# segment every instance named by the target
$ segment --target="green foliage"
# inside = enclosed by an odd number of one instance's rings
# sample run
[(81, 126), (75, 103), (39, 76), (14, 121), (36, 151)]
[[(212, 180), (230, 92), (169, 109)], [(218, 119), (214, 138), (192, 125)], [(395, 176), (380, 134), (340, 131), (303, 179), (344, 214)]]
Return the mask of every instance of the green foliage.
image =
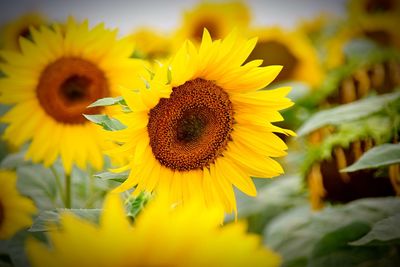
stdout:
[(102, 209), (55, 209), (53, 210), (45, 210), (40, 213), (35, 219), (29, 231), (32, 232), (43, 232), (48, 231), (52, 229), (56, 229), (60, 221), (60, 215), (64, 213), (70, 212), (80, 218), (94, 223), (98, 223), (99, 217)]
[(327, 266), (325, 267), (334, 266), (347, 266), (349, 267), (356, 266), (372, 259), (381, 257), (386, 250), (381, 251), (374, 248), (359, 248), (351, 247), (348, 243), (349, 241), (354, 240), (364, 235), (370, 228), (368, 224), (356, 221), (349, 224), (327, 234), (316, 243), (309, 259), (307, 266)]
[(20, 231), (9, 240), (6, 241), (6, 252), (9, 256), (10, 266), (17, 267), (25, 267), (30, 266), (28, 260), (26, 253), (24, 248), (26, 240), (28, 236), (28, 232), (26, 231)]
[(119, 97), (108, 97), (99, 99), (93, 103), (88, 106), (88, 108), (94, 107), (105, 106), (111, 106), (119, 104), (120, 105), (126, 105), (126, 104), (122, 96), (117, 96)]
[(145, 192), (141, 192), (138, 196), (131, 196), (126, 200), (127, 212), (128, 212), (127, 215), (133, 219), (143, 210), (145, 206), (151, 198), (152, 197), (150, 193)]
[(23, 166), (19, 166), (17, 169), (17, 174), (18, 178), (17, 183), (18, 188), (21, 193), (32, 198), (37, 206), (41, 209), (50, 209), (62, 206), (62, 202), (57, 187), (56, 181), (51, 171), (39, 165), (27, 165)]
[(386, 94), (379, 96), (374, 96), (364, 99), (359, 100), (355, 102), (343, 105), (330, 109), (320, 111), (316, 113), (308, 120), (307, 120), (297, 132), (298, 136), (303, 136), (310, 133), (315, 130), (327, 125), (339, 125), (343, 123), (358, 120), (370, 116), (383, 110), (391, 103), (396, 102), (400, 97), (399, 91), (394, 93)]
[[(255, 182), (263, 181), (263, 185), (259, 186), (257, 197), (251, 198), (238, 190), (234, 191), (237, 199), (238, 212), (239, 218), (247, 218), (249, 226), (248, 227), (249, 231), (260, 234), (267, 223), (280, 214), (298, 205), (307, 203), (301, 177), (298, 175), (288, 175), (273, 179), (254, 179)], [(234, 217), (231, 215), (225, 220), (228, 222), (234, 221)]]
[(85, 118), (92, 122), (101, 126), (106, 130), (109, 131), (114, 131), (121, 130), (126, 128), (126, 126), (124, 125), (118, 120), (114, 118), (112, 118), (107, 115), (102, 114), (98, 115), (89, 115), (83, 114)]
[(345, 57), (351, 60), (352, 61), (359, 62), (363, 62), (363, 58), (365, 58), (365, 55), (369, 55), (374, 54), (375, 51), (379, 51), (380, 47), (376, 44), (370, 40), (361, 38), (357, 38), (352, 40), (345, 45), (344, 50)]
[(393, 164), (400, 163), (400, 144), (383, 144), (373, 148), (369, 150), (365, 153), (353, 164), (344, 169), (340, 170), (343, 172), (352, 172), (363, 169), (372, 168), (376, 168)]
[(0, 164), (0, 168), (5, 169), (15, 169), (20, 166), (27, 165), (31, 164), (30, 163), (29, 161), (25, 161), (24, 158), (25, 151), (23, 150), (16, 153), (14, 153), (6, 154)]
[(108, 180), (115, 181), (119, 183), (123, 183), (127, 178), (129, 175), (129, 171), (127, 171), (119, 173), (107, 172), (108, 171), (100, 173), (94, 175), (94, 177), (104, 180)]
[(332, 150), (336, 147), (348, 148), (351, 142), (368, 138), (370, 138), (374, 140), (376, 144), (381, 144), (390, 140), (391, 136), (391, 128), (392, 126), (389, 118), (382, 116), (371, 116), (362, 120), (348, 123), (344, 123), (338, 126), (335, 132), (325, 138), (321, 144), (312, 146), (309, 147), (305, 158), (301, 164), (301, 172), (304, 177), (313, 163), (316, 162), (331, 158), (332, 154)]
[(376, 244), (380, 245), (387, 244), (396, 244), (400, 245), (400, 230), (399, 226), (400, 220), (400, 214), (397, 214), (381, 220), (377, 222), (373, 225), (371, 230), (364, 237), (349, 244), (356, 246), (370, 245), (372, 246)]
[[(283, 257), (284, 261), (283, 266), (319, 266), (323, 267), (336, 266), (365, 266), (379, 259), (381, 255), (389, 253), (394, 249), (389, 245), (379, 248), (379, 253), (372, 253), (373, 249), (377, 250), (377, 248), (366, 247), (358, 248), (352, 248), (349, 243), (356, 240), (366, 234), (375, 223), (385, 218), (400, 213), (400, 199), (396, 198), (376, 198), (374, 199), (361, 199), (342, 206), (337, 206), (329, 207), (319, 212), (312, 212), (308, 205), (296, 207), (281, 215), (273, 219), (269, 225), (264, 229), (264, 236), (266, 244), (280, 253)], [(392, 264), (398, 260), (398, 255), (390, 259)]]

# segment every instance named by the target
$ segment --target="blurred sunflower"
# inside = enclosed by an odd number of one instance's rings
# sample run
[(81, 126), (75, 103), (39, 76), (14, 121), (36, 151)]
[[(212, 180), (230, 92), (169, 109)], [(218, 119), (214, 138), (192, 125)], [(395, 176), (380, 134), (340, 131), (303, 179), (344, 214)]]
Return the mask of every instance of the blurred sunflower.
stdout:
[(0, 240), (8, 239), (11, 238), (14, 234), (20, 230), (30, 226), (32, 224), (32, 220), (31, 216), (36, 212), (36, 208), (34, 205), (33, 201), (28, 198), (21, 195), (17, 190), (17, 177), (15, 172), (8, 171), (4, 170), (0, 170)]
[(231, 32), (233, 28), (244, 29), (248, 27), (250, 20), (250, 12), (247, 6), (241, 2), (202, 2), (191, 10), (184, 13), (182, 18), (181, 27), (178, 29), (174, 38), (175, 42), (175, 47), (179, 48), (184, 41), (184, 40), (188, 39), (197, 44), (201, 42), (203, 31), (205, 27), (208, 31), (213, 39), (221, 39), (226, 37)]
[(283, 69), (275, 80), (274, 82), (290, 81), (293, 80), (306, 82), (314, 86), (319, 84), (321, 82), (323, 73), (322, 73), (317, 53), (310, 42), (307, 37), (300, 32), (286, 32), (277, 27), (272, 28), (262, 28), (253, 30), (250, 34), (252, 36), (257, 36), (259, 40), (256, 46), (246, 61), (248, 62), (255, 59), (262, 59), (264, 63), (260, 66), (273, 65), (282, 65)]
[(347, 45), (352, 41), (358, 39), (363, 39), (368, 40), (382, 47), (393, 47), (400, 51), (400, 33), (396, 28), (400, 20), (392, 17), (380, 18), (372, 18), (362, 21), (351, 21), (343, 25), (343, 26), (331, 40), (326, 43), (326, 54), (325, 63), (327, 68), (335, 68), (345, 63), (347, 61), (345, 51)]
[(129, 266), (183, 266), (219, 266), (223, 267), (246, 266), (279, 266), (281, 257), (261, 245), (259, 236), (247, 234), (244, 223), (238, 223), (220, 227), (219, 212), (199, 210), (195, 204), (188, 206), (183, 209), (176, 209), (171, 211), (165, 202), (156, 200), (148, 205), (145, 211), (138, 216), (133, 227), (126, 215), (119, 196), (111, 193), (106, 199), (99, 227), (71, 214), (65, 213), (61, 215), (61, 228), (48, 232), (51, 248), (33, 239), (28, 240), (27, 247), (27, 252), (33, 266), (61, 267), (84, 266), (124, 267)]
[(320, 37), (324, 32), (325, 29), (333, 19), (333, 15), (332, 15), (328, 13), (320, 13), (320, 14), (313, 18), (305, 20), (301, 20), (299, 24), (298, 25), (298, 31), (302, 32), (303, 33), (313, 41), (313, 42), (320, 38)]
[(1, 121), (8, 124), (3, 137), (13, 145), (20, 146), (26, 142), (32, 140), (25, 157), (36, 162), (43, 162), (47, 166), (51, 165), (60, 154), (66, 173), (70, 173), (73, 163), (84, 170), (89, 162), (97, 170), (103, 166), (103, 159), (100, 147), (102, 142), (100, 131), (97, 127), (85, 119), (82, 114), (94, 114), (110, 111), (101, 107), (87, 109), (88, 105), (100, 98), (119, 94), (117, 88), (121, 84), (130, 84), (130, 80), (137, 72), (140, 63), (136, 60), (128, 59), (133, 49), (127, 40), (116, 41), (116, 31), (105, 30), (103, 23), (90, 30), (86, 21), (78, 25), (71, 17), (65, 26), (55, 25), (51, 28), (43, 26), (38, 30), (31, 28), (32, 41), (20, 38), (21, 52), (3, 51), (0, 54), (7, 62), (1, 65), (6, 77), (0, 80), (0, 103), (15, 104), (5, 115), (1, 117)]
[[(398, 142), (398, 119), (390, 119), (380, 114), (368, 118), (342, 124), (338, 127), (328, 126), (318, 129), (309, 134), (309, 144), (303, 166), (304, 175), (309, 187), (311, 204), (314, 209), (321, 209), (326, 201), (345, 203), (360, 198), (386, 196), (394, 195), (396, 191), (400, 193), (400, 187), (394, 183), (395, 177), (399, 177), (399, 173), (394, 173), (396, 166), (391, 166), (388, 173), (372, 168), (348, 173), (339, 171), (356, 162), (363, 154), (374, 146), (389, 142)], [(372, 95), (381, 95), (396, 91), (400, 83), (400, 54), (390, 49), (377, 48), (369, 53), (363, 53), (363, 59), (352, 61), (330, 72), (319, 90), (318, 98), (319, 106), (325, 108), (353, 102)], [(399, 114), (395, 106), (388, 105), (385, 109), (389, 114)]]
[(400, 16), (400, 1), (396, 0), (350, 0), (348, 3), (348, 7), (349, 13), (352, 18), (358, 18), (377, 17), (382, 18), (388, 16)]
[(21, 37), (29, 39), (31, 38), (30, 29), (32, 27), (37, 29), (38, 28), (46, 23), (46, 19), (42, 15), (35, 13), (27, 13), (16, 20), (9, 23), (3, 26), (0, 32), (0, 44), (1, 48), (6, 49), (14, 50), (16, 51), (20, 51), (19, 39)]
[(170, 55), (172, 47), (171, 46), (171, 39), (167, 36), (161, 33), (157, 32), (153, 29), (141, 28), (129, 36), (129, 38), (135, 45), (135, 56), (137, 57), (146, 59), (151, 61), (156, 60), (161, 60), (166, 58)]
[(135, 192), (157, 190), (169, 193), (171, 201), (180, 203), (199, 196), (207, 206), (222, 204), (227, 212), (236, 212), (236, 203), (232, 185), (251, 196), (256, 195), (256, 189), (250, 177), (272, 177), (283, 173), (283, 169), (272, 157), (285, 156), (287, 145), (273, 133), (295, 134), (291, 131), (282, 129), (270, 124), (283, 119), (278, 111), (294, 105), (286, 96), (291, 89), (287, 87), (274, 90), (260, 90), (273, 81), (281, 69), (280, 66), (259, 67), (261, 60), (256, 60), (242, 65), (256, 44), (256, 39), (245, 41), (234, 32), (225, 39), (213, 42), (206, 29), (199, 50), (190, 41), (186, 42), (169, 63), (157, 71), (152, 80), (135, 87), (136, 91), (123, 89), (123, 97), (132, 112), (123, 114), (118, 117), (127, 128), (120, 131), (110, 132), (111, 138), (122, 145), (112, 153), (116, 156), (129, 155), (131, 162), (120, 170), (131, 169), (129, 177), (118, 189), (123, 191), (137, 185)]

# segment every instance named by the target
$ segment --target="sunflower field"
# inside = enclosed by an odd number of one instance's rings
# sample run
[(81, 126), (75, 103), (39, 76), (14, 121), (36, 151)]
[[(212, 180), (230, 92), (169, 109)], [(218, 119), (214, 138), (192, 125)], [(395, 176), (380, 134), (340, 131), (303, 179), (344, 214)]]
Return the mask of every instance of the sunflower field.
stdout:
[[(179, 10), (179, 24), (163, 31), (132, 18), (131, 32), (122, 34), (118, 28), (108, 26), (100, 12), (95, 23), (74, 14), (61, 18), (39, 9), (1, 20), (0, 35), (0, 267), (203, 267), (259, 266), (274, 267), (400, 267), (400, 21), (400, 0), (345, 0), (337, 2), (343, 12), (319, 11), (308, 17), (298, 17), (290, 28), (279, 20), (265, 24), (257, 23), (254, 17), (255, 6), (261, 7), (265, 17), (272, 16), (277, 7), (288, 9), (288, 16), (295, 16), (297, 8), (307, 10), (318, 1), (198, 1), (186, 6), (171, 1), (170, 5)], [(76, 1), (85, 13), (88, 3), (96, 14), (95, 1)], [(3, 17), (19, 1), (2, 4)], [(131, 14), (140, 14), (142, 2), (135, 2), (136, 10)], [(158, 1), (148, 1), (157, 10)], [(124, 9), (122, 0), (114, 5)], [(165, 9), (164, 21), (171, 19)], [(125, 28), (129, 19), (121, 20)]]

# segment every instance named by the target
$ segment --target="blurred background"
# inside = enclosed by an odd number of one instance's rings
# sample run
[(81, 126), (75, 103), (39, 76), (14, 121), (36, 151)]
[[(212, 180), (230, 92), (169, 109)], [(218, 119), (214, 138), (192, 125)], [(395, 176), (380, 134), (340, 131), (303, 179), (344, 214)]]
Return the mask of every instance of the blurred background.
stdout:
[[(236, 190), (239, 219), (247, 221), (250, 231), (262, 237), (264, 244), (281, 254), (285, 267), (316, 266), (326, 267), (349, 266), (369, 267), (376, 266), (394, 267), (400, 265), (400, 148), (399, 143), (400, 129), (400, 0), (290, 0), (210, 1), (65, 1), (40, 0), (36, 1), (0, 1), (1, 48), (19, 51), (18, 37), (23, 36), (29, 39), (29, 27), (57, 22), (64, 23), (69, 15), (79, 20), (88, 19), (91, 26), (103, 22), (110, 28), (118, 28), (120, 36), (126, 36), (136, 45), (131, 57), (147, 60), (149, 65), (166, 60), (187, 38), (198, 45), (204, 27), (208, 28), (214, 39), (224, 38), (233, 28), (238, 28), (245, 38), (258, 37), (258, 43), (248, 59), (263, 59), (265, 65), (279, 64), (285, 66), (278, 77), (266, 90), (288, 85), (293, 87), (289, 97), (295, 102), (295, 106), (282, 112), (284, 119), (274, 124), (297, 132), (297, 137), (279, 136), (288, 146), (288, 156), (278, 159), (286, 173), (274, 179), (253, 179), (258, 189), (258, 197), (252, 198)], [(28, 144), (17, 148), (2, 139), (0, 143), (0, 168), (17, 170), (19, 191), (34, 200), (40, 212), (29, 231), (39, 233), (46, 231), (46, 221), (57, 221), (59, 209), (65, 207), (54, 177), (64, 182), (66, 178), (59, 160), (49, 169), (24, 159)], [(73, 185), (72, 196), (74, 212), (95, 222), (105, 194), (127, 178), (109, 175), (105, 165), (103, 172), (89, 173), (74, 166), (72, 173)], [(126, 205), (130, 216), (136, 216), (148, 200), (146, 194), (135, 198), (126, 195)], [(23, 249), (1, 251), (0, 255), (9, 254), (5, 261), (15, 266), (25, 266)], [(28, 234), (22, 231), (9, 241), (17, 248)], [(230, 223), (234, 218), (228, 214), (225, 222)], [(2, 113), (11, 107), (0, 105)], [(6, 131), (7, 125), (1, 124), (0, 132)]]
[[(1, 1), (0, 6), (1, 14), (0, 23), (4, 23), (15, 18), (17, 16), (29, 11), (41, 12), (47, 15), (49, 19), (64, 20), (69, 14), (81, 19), (87, 18), (93, 24), (104, 22), (110, 27), (115, 27), (120, 29), (121, 34), (126, 34), (138, 27), (147, 26), (166, 31), (171, 30), (179, 26), (181, 14), (183, 10), (188, 10), (200, 1), (196, 0), (179, 1), (177, 0), (163, 1), (159, 0), (143, 1), (127, 1), (123, 0), (109, 1), (101, 0), (97, 1), (83, 0), (85, 1), (73, 0), (69, 1), (55, 0), (40, 0), (36, 1), (32, 0), (20, 0), (16, 1)], [(337, 14), (344, 14), (345, 10), (345, 0), (338, 0), (334, 1), (324, 0), (302, 0), (298, 1), (282, 0), (278, 4), (272, 0), (247, 0), (246, 3), (251, 10), (253, 19), (252, 23), (256, 25), (281, 25), (287, 27), (294, 27), (296, 23), (299, 19), (306, 19), (311, 17), (322, 11)]]

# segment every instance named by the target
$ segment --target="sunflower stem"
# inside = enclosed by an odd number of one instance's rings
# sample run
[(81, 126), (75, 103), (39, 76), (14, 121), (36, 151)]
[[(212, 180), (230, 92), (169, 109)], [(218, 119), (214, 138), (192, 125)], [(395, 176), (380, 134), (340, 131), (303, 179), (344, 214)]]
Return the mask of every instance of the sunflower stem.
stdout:
[(65, 179), (65, 208), (71, 209), (71, 174), (66, 174)]
[(57, 171), (54, 166), (53, 164), (50, 168), (55, 178), (56, 183), (59, 193), (60, 191), (60, 196), (62, 201), (65, 207), (66, 199), (65, 201), (65, 196), (63, 188), (60, 177)]
[(93, 202), (93, 198), (98, 194), (95, 194), (95, 187), (94, 183), (95, 183), (94, 179), (95, 179), (94, 177), (92, 168), (89, 165), (87, 169), (88, 177), (88, 187), (86, 193), (87, 191), (87, 198), (86, 207), (88, 208), (92, 208)]

